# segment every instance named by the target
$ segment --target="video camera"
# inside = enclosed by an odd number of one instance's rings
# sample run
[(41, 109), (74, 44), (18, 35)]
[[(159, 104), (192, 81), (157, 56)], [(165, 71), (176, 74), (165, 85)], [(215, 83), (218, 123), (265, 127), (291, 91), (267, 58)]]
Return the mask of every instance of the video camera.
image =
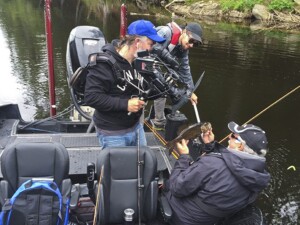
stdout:
[(147, 51), (140, 51), (137, 53), (138, 57), (134, 61), (134, 67), (141, 75), (148, 84), (148, 90), (144, 92), (142, 97), (146, 100), (154, 100), (161, 97), (170, 97), (172, 104), (172, 113), (179, 109), (183, 105), (187, 102), (190, 97), (192, 93), (187, 87), (185, 83), (181, 80), (177, 72), (171, 68), (158, 57), (155, 55), (151, 54)]

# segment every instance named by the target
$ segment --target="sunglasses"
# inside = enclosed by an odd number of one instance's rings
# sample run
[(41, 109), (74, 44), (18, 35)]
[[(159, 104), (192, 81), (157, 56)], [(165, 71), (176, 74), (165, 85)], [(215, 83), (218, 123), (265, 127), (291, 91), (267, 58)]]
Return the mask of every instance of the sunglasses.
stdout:
[(188, 43), (191, 44), (193, 44), (194, 47), (198, 47), (200, 45), (199, 41), (196, 40), (192, 38), (189, 38), (189, 39)]
[(242, 142), (239, 137), (237, 137), (233, 134), (235, 133), (231, 133), (230, 137), (241, 143)]
[(191, 44), (193, 44), (194, 47), (198, 47), (200, 44), (200, 42), (194, 39), (193, 38), (190, 33), (187, 32), (186, 35), (187, 35), (189, 39), (188, 43)]

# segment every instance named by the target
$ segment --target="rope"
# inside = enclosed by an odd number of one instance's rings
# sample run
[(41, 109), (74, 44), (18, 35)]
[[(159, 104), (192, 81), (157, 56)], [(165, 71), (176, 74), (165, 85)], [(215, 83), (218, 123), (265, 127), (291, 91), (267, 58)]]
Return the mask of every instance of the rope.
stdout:
[[(294, 92), (298, 89), (300, 88), (300, 85), (298, 86), (280, 98), (271, 104), (260, 112), (244, 123), (243, 125), (247, 124), (259, 116), (267, 110), (269, 109), (282, 100)], [(225, 140), (227, 139), (230, 134), (228, 135), (222, 139), (219, 143), (221, 143)]]

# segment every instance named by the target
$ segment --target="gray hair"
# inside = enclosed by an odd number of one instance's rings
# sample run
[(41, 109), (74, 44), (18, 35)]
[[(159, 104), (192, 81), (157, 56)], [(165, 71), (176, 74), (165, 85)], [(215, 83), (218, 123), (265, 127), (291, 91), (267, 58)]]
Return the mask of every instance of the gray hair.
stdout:
[(265, 157), (267, 153), (267, 150), (266, 149), (262, 149), (258, 152), (260, 153), (258, 153), (252, 149), (244, 142), (244, 147), (243, 151), (250, 154), (255, 155), (257, 155), (261, 157)]
[(244, 144), (244, 148), (243, 151), (247, 153), (252, 155), (256, 155), (261, 157), (265, 157), (267, 153), (267, 150), (265, 149), (261, 149), (259, 152), (259, 153), (254, 150), (248, 146), (245, 140), (243, 140), (239, 135), (239, 138), (242, 142)]
[(129, 46), (133, 44), (136, 38), (139, 38), (143, 40), (146, 40), (147, 38), (146, 36), (134, 35), (125, 35), (119, 42), (116, 47), (117, 47), (118, 51), (119, 50), (124, 46), (127, 45)]

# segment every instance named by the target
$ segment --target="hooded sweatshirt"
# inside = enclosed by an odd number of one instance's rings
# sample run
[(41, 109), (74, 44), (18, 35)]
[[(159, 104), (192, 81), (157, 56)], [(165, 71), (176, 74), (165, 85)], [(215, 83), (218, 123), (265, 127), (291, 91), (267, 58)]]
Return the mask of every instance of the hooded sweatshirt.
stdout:
[[(84, 100), (87, 105), (95, 108), (93, 119), (97, 128), (108, 131), (117, 131), (129, 129), (133, 129), (138, 122), (142, 112), (142, 110), (136, 113), (131, 113), (129, 116), (127, 109), (128, 105), (128, 101), (130, 98), (139, 94), (137, 89), (131, 85), (125, 82), (120, 82), (120, 78), (118, 79), (111, 66), (105, 62), (97, 62), (96, 65), (89, 68), (86, 80)], [(105, 52), (113, 56), (116, 60), (121, 73), (122, 78), (129, 80), (136, 85), (138, 84), (138, 73), (127, 60), (118, 54), (113, 45), (107, 44), (101, 49)]]
[(195, 224), (213, 224), (220, 219), (216, 215), (212, 215), (198, 205), (195, 200), (200, 201), (210, 208), (212, 208), (230, 215), (245, 207), (249, 204), (254, 202), (258, 194), (268, 185), (270, 178), (269, 173), (265, 171), (265, 159), (261, 157), (241, 152), (230, 151), (220, 144), (215, 143), (214, 152), (205, 155), (198, 158), (194, 163), (190, 165), (190, 157), (182, 154), (176, 162), (169, 180), (169, 187), (168, 200), (175, 214), (173, 224), (185, 224), (190, 225)]

